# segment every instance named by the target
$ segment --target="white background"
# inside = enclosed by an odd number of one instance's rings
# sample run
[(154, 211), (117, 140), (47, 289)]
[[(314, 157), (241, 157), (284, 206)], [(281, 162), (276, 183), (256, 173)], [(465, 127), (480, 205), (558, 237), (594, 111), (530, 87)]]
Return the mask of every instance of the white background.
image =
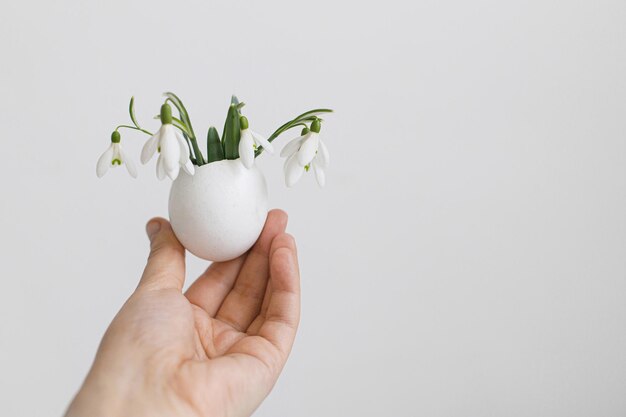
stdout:
[[(152, 215), (166, 216), (169, 183), (156, 181), (153, 162), (134, 181), (120, 168), (97, 180), (94, 162), (108, 144), (111, 128), (127, 120), (127, 100), (135, 94), (139, 119), (153, 129), (162, 91), (174, 90), (186, 101), (196, 130), (204, 134), (209, 124), (222, 125), (231, 92), (239, 95), (254, 129), (266, 133), (301, 111), (324, 105), (335, 109), (322, 130), (332, 156), (327, 188), (319, 190), (310, 174), (291, 190), (283, 185), (281, 159), (265, 155), (258, 161), (269, 181), (271, 204), (291, 213), (289, 231), (297, 237), (301, 257), (303, 296), (302, 324), (293, 354), (274, 392), (259, 409), (256, 416), (624, 416), (626, 412), (626, 11), (625, 1), (283, 1), (2, 1), (0, 17), (0, 246), (0, 414), (13, 417), (60, 415), (85, 376), (105, 327), (138, 282), (148, 251), (143, 225)], [(128, 132), (122, 142), (137, 159), (144, 137)], [(207, 265), (189, 256), (189, 280)]]

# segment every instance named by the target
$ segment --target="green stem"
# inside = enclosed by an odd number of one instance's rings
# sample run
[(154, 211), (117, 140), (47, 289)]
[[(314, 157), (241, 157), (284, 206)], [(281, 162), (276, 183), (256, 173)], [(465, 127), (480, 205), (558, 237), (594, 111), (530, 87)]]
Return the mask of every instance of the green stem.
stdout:
[[(291, 121), (286, 123), (280, 127), (267, 139), (270, 143), (275, 140), (278, 136), (290, 129), (299, 126), (308, 127), (304, 122), (300, 122), (294, 123), (294, 121)], [(261, 147), (255, 151), (255, 157), (257, 157), (262, 153), (264, 149)]]
[(133, 126), (127, 125), (120, 125), (116, 127), (116, 131), (121, 128), (133, 129), (134, 130), (140, 131), (147, 134), (151, 136), (154, 134), (144, 129)]
[(206, 163), (200, 150), (196, 139), (194, 138), (196, 137), (188, 137), (189, 141), (191, 142), (195, 157), (196, 164), (199, 166), (203, 165)]
[(196, 165), (200, 166), (206, 163), (200, 150), (196, 138), (195, 133), (192, 126), (186, 110), (180, 101), (173, 100), (173, 99), (169, 97), (165, 100), (173, 104), (177, 109), (179, 113), (181, 120), (189, 130), (189, 135), (188, 139), (192, 146)]
[[(303, 126), (308, 127), (304, 122), (312, 122), (318, 118), (317, 115), (321, 113), (329, 113), (334, 111), (331, 109), (317, 109), (311, 110), (301, 114), (293, 119), (287, 122), (278, 128), (267, 140), (271, 143), (275, 139), (281, 134), (290, 129), (297, 126)], [(263, 151), (262, 147), (255, 152), (255, 157), (259, 156)]]

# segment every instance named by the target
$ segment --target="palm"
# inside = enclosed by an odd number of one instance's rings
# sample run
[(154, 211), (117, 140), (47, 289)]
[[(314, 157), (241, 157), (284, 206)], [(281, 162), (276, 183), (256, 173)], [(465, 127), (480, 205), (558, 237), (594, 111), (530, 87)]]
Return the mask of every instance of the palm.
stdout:
[[(187, 362), (183, 370), (191, 375), (189, 382), (197, 397), (193, 398), (196, 407), (207, 409), (206, 415), (211, 415), (216, 403), (212, 400), (230, 398), (229, 392), (238, 392), (241, 398), (256, 398), (259, 403), (268, 394), (288, 355), (297, 323), (297, 314), (290, 318), (283, 312), (297, 312), (297, 293), (282, 292), (287, 264), (275, 259), (278, 263), (270, 265), (270, 249), (275, 235), (283, 231), (285, 226), (283, 218), (274, 214), (270, 217), (262, 235), (252, 251), (243, 257), (224, 263), (214, 263), (189, 289), (186, 294), (192, 311), (195, 337), (194, 359)], [(216, 407), (220, 410), (229, 410), (228, 415), (247, 414), (233, 409), (256, 408), (257, 403), (248, 404), (238, 403), (223, 403)], [(273, 250), (281, 246), (281, 242), (274, 242)], [(211, 400), (207, 400), (207, 392), (213, 393)], [(272, 291), (272, 283), (277, 290)]]
[(193, 283), (185, 294), (181, 293), (184, 277), (184, 251), (178, 242), (164, 244), (164, 249), (154, 248), (138, 289), (113, 322), (103, 345), (128, 346), (119, 335), (133, 323), (133, 327), (141, 330), (139, 337), (142, 351), (150, 356), (157, 357), (160, 364), (171, 364), (173, 396), (184, 403), (184, 408), (198, 415), (249, 415), (270, 391), (285, 362), (294, 339), (299, 316), (299, 288), (294, 239), (285, 234), (286, 216), (282, 211), (270, 212), (262, 234), (252, 250), (237, 259), (213, 264)]

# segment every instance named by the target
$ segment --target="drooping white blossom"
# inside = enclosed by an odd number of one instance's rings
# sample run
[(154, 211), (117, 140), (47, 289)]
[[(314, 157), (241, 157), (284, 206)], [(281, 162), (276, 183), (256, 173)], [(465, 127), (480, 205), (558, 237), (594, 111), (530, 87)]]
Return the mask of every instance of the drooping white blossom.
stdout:
[(137, 171), (133, 161), (127, 156), (120, 143), (120, 132), (114, 131), (111, 137), (111, 144), (98, 160), (96, 168), (96, 175), (100, 178), (107, 172), (110, 167), (125, 165), (129, 174), (135, 179), (137, 176)]
[(329, 153), (327, 147), (321, 139), (319, 133), (307, 129), (301, 136), (293, 140), (285, 146), (281, 152), (280, 156), (286, 158), (284, 166), (284, 171), (286, 186), (291, 187), (297, 183), (305, 172), (312, 168), (319, 186), (324, 187), (326, 182), (325, 171), (329, 163)]
[(141, 163), (146, 164), (158, 150), (159, 154), (156, 167), (157, 177), (160, 181), (167, 176), (174, 181), (177, 177), (181, 166), (189, 175), (193, 175), (195, 171), (194, 167), (189, 157), (189, 149), (186, 142), (182, 136), (171, 123), (171, 108), (169, 120), (163, 117), (163, 107), (168, 106), (165, 104), (162, 108), (162, 125), (157, 133), (152, 136), (144, 145), (141, 154)]
[(241, 131), (238, 152), (244, 166), (249, 169), (254, 165), (255, 153), (258, 147), (262, 146), (267, 151), (271, 154), (274, 154), (274, 149), (270, 142), (263, 136), (249, 129), (247, 119), (243, 115), (240, 119)]

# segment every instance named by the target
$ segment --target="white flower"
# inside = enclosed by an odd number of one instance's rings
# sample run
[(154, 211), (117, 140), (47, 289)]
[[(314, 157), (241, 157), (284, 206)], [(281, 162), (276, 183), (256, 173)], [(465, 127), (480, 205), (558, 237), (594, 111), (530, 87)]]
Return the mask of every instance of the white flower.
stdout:
[(174, 180), (178, 177), (180, 166), (190, 175), (194, 174), (194, 167), (189, 158), (189, 149), (184, 139), (172, 124), (168, 123), (162, 125), (158, 132), (149, 139), (145, 144), (141, 153), (141, 161), (144, 165), (150, 160), (158, 149), (159, 155), (157, 162), (157, 178), (160, 180), (164, 179), (166, 175)]
[(114, 131), (111, 137), (111, 143), (107, 150), (100, 157), (97, 162), (96, 173), (99, 178), (103, 176), (108, 170), (110, 166), (125, 165), (129, 173), (133, 178), (137, 178), (137, 173), (136, 168), (132, 160), (128, 158), (120, 143), (120, 132)]
[(247, 168), (251, 168), (254, 163), (256, 148), (261, 146), (271, 154), (275, 153), (273, 147), (267, 139), (255, 132), (251, 131), (248, 127), (248, 122), (244, 115), (240, 119), (241, 131), (240, 140), (238, 149), (240, 157), (244, 166)]
[(315, 174), (316, 179), (320, 187), (324, 187), (325, 183), (325, 169), (329, 163), (329, 153), (327, 148), (320, 138), (319, 133), (312, 131), (308, 131), (301, 136), (293, 140), (285, 146), (281, 152), (280, 156), (287, 158), (284, 165), (285, 182), (288, 187), (293, 186), (302, 176), (304, 172), (312, 168)]

